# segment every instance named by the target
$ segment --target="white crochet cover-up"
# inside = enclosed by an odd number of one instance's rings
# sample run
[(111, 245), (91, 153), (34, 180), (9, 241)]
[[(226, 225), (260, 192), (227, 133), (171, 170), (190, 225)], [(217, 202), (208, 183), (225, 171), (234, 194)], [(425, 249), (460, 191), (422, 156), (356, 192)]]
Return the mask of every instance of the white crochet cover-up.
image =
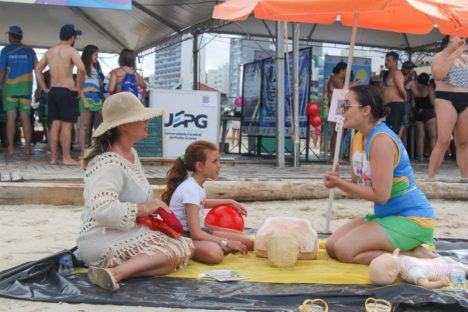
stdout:
[(187, 260), (180, 266), (185, 266), (188, 261), (188, 256), (193, 245), (191, 239), (183, 237), (176, 239), (168, 236), (160, 232), (154, 231), (136, 223), (137, 205), (153, 199), (153, 192), (142, 167), (136, 151), (132, 149), (135, 159), (134, 164), (116, 153), (107, 152), (93, 158), (88, 164), (85, 174), (85, 181), (84, 197), (85, 203), (81, 218), (82, 225), (77, 242), (80, 257), (90, 266), (96, 266), (107, 267), (110, 258), (116, 264), (120, 264), (134, 256), (142, 253), (151, 256), (160, 251), (170, 259), (173, 255), (179, 259), (186, 256)]

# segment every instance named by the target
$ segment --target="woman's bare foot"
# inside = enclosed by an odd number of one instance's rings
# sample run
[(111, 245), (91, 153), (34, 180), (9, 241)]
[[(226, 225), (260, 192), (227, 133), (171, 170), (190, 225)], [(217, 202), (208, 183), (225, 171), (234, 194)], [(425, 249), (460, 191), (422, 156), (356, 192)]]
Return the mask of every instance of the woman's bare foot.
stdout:
[(437, 258), (438, 256), (437, 254), (427, 249), (422, 246), (419, 246), (414, 249), (413, 250), (401, 253), (401, 254), (418, 258), (427, 259)]
[(32, 149), (31, 146), (25, 146), (25, 148), (24, 152), (25, 156), (30, 156), (34, 153), (32, 153)]
[(79, 166), (80, 164), (79, 162), (71, 158), (69, 159), (63, 159), (62, 164), (66, 166)]

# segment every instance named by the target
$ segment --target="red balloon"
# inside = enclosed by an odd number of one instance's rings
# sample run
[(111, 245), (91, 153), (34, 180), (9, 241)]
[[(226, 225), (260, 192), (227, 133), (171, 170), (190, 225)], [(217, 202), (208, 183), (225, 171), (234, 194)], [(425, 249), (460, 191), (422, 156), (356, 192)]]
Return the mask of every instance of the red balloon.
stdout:
[(205, 223), (211, 225), (219, 227), (233, 229), (242, 232), (244, 231), (244, 219), (240, 213), (237, 209), (230, 205), (219, 205), (212, 208), (207, 214), (205, 218)]
[(317, 115), (318, 116), (310, 117), (309, 122), (313, 127), (317, 127), (321, 125), (322, 123), (322, 119), (321, 117)]
[(317, 116), (319, 112), (319, 106), (314, 102), (309, 102), (306, 108), (306, 112), (309, 116), (314, 117), (312, 116)]
[(234, 104), (238, 107), (241, 107), (243, 104), (243, 98), (244, 97), (240, 96), (238, 97), (234, 100)]

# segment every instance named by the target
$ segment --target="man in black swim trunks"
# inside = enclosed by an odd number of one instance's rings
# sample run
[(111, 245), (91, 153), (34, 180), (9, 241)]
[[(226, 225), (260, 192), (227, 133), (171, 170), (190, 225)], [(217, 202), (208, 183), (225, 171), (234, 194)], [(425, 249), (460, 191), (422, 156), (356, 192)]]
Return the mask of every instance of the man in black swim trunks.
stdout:
[(406, 101), (406, 91), (404, 85), (404, 77), (402, 73), (398, 68), (399, 55), (395, 52), (390, 52), (386, 54), (385, 61), (385, 66), (389, 71), (387, 76), (382, 85), (381, 91), (384, 104), (390, 112), (387, 113), (386, 124), (398, 135), (405, 111)]
[[(78, 97), (82, 92), (82, 86), (85, 75), (85, 68), (77, 50), (73, 47), (77, 36), (81, 35), (81, 31), (74, 28), (74, 25), (68, 24), (62, 27), (60, 31), (60, 43), (47, 51), (36, 67), (36, 75), (41, 88), (48, 93), (48, 118), (51, 123), (50, 128), (50, 136), (49, 140), (51, 153), (51, 159), (50, 163), (54, 165), (58, 164), (57, 150), (59, 141), (61, 146), (63, 165), (79, 165), (79, 162), (73, 159), (70, 154), (71, 135), (73, 126), (77, 120), (78, 114)], [(43, 71), (47, 65), (49, 66), (51, 87), (49, 90), (44, 81)], [(73, 68), (77, 66), (77, 78), (75, 83), (73, 77)]]

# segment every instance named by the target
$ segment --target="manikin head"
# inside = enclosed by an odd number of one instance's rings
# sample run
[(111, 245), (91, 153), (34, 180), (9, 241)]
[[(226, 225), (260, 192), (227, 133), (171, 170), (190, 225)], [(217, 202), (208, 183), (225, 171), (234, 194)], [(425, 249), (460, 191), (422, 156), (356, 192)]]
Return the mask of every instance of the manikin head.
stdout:
[(368, 274), (369, 278), (373, 284), (382, 286), (391, 284), (396, 281), (401, 270), (400, 264), (398, 258), (400, 249), (395, 249), (392, 254), (385, 253), (374, 259), (373, 259), (369, 265), (369, 272)]
[(299, 255), (300, 249), (299, 243), (295, 236), (284, 231), (279, 231), (279, 233), (275, 233), (268, 238), (267, 243), (267, 251), (268, 257), (270, 264), (274, 267), (291, 267), (295, 265), (297, 261)]

